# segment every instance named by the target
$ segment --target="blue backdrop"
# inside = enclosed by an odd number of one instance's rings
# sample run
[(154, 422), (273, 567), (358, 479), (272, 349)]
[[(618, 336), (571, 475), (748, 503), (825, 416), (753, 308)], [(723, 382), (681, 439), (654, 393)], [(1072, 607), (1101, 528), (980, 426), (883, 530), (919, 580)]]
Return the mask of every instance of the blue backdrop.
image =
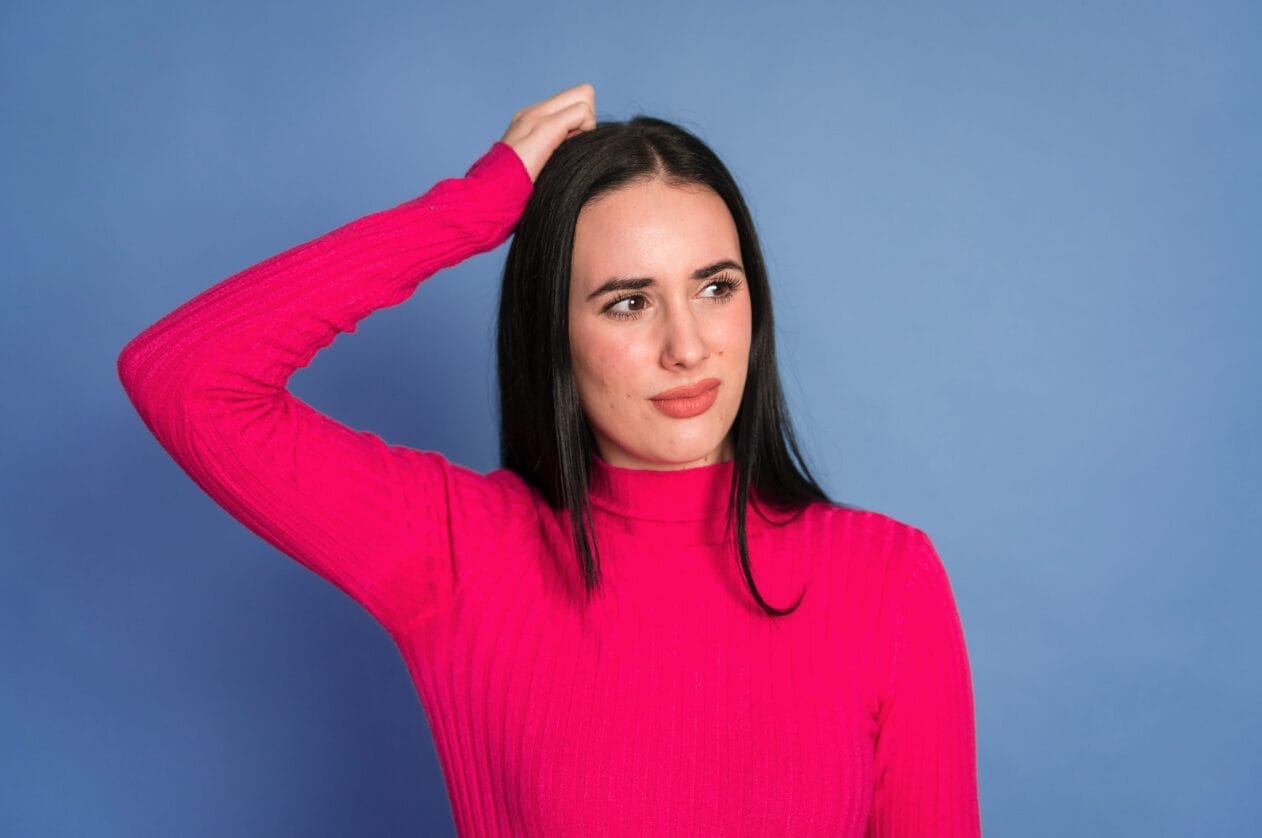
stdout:
[[(748, 194), (772, 270), (787, 393), (812, 464), (834, 497), (896, 516), (931, 533), (954, 582), (975, 674), (982, 821), (989, 835), (1246, 835), (1262, 819), (1262, 681), (1256, 648), (1262, 629), (1259, 280), (1262, 263), (1262, 7), (1249, 3), (811, 3), (461, 4), (286, 2), (6, 3), (0, 9), (4, 381), (0, 623), (0, 834), (16, 836), (310, 836), (452, 834), (447, 799), (423, 711), (391, 639), (352, 601), (242, 528), (189, 481), (146, 432), (116, 380), (115, 361), (127, 339), (202, 289), (263, 258), (459, 174), (501, 134), (514, 110), (582, 80), (595, 84), (600, 117), (658, 114), (692, 127), (724, 157)], [(293, 392), (338, 419), (485, 471), (496, 466), (492, 319), (505, 247), (439, 274), (404, 305), (380, 311), (294, 376)]]

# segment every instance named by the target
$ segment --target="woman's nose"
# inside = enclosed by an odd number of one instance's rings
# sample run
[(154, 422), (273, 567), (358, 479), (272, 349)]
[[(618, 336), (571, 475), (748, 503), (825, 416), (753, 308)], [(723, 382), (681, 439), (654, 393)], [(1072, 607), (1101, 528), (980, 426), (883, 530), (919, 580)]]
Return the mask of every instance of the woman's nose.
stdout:
[(662, 365), (666, 367), (691, 367), (709, 357), (709, 349), (702, 333), (700, 322), (692, 310), (686, 305), (675, 308), (666, 318), (662, 357)]

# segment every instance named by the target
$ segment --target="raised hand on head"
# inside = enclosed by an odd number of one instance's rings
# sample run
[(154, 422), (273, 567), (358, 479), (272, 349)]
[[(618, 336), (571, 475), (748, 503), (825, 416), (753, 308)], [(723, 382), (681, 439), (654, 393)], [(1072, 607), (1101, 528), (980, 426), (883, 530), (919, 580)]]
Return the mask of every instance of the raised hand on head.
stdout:
[(533, 183), (555, 149), (567, 138), (595, 127), (596, 123), (594, 86), (589, 83), (583, 83), (559, 92), (543, 100), (520, 109), (513, 116), (501, 141), (512, 147), (524, 163)]

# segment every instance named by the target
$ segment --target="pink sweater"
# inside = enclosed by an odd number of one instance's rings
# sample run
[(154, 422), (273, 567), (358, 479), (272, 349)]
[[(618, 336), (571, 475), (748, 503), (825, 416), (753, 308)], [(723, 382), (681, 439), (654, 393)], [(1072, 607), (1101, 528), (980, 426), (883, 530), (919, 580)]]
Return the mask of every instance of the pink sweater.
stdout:
[(553, 510), (512, 471), (479, 474), (436, 453), (393, 444), (322, 414), (287, 391), (288, 378), (336, 338), (376, 310), (401, 303), (431, 274), (505, 242), (533, 190), (529, 174), (511, 147), (498, 141), (460, 178), (444, 179), (420, 197), (354, 221), (227, 278), (169, 313), (128, 343), (117, 362), (121, 381), (148, 429), (189, 477), (244, 526), (353, 597), (386, 628), (407, 663), (433, 735), (457, 829), (461, 835), (585, 836), (634, 835), (974, 836), (980, 834), (970, 671), (961, 624), (944, 567), (925, 532), (879, 513), (815, 504), (791, 524), (776, 527), (750, 511), (748, 536), (755, 579), (768, 602), (784, 608), (806, 587), (803, 603), (790, 617), (772, 618), (759, 609), (744, 585), (733, 550), (721, 545), (723, 508), (732, 462), (672, 472), (625, 470), (595, 459), (591, 495), (606, 587), (586, 606), (565, 512)]

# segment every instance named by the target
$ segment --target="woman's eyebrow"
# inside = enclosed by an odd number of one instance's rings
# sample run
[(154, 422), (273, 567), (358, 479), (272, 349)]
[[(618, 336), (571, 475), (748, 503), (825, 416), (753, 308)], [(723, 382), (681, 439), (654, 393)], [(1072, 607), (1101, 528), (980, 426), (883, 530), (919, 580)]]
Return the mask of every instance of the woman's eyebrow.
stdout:
[[(599, 287), (588, 295), (587, 299), (591, 300), (603, 294), (614, 291), (637, 290), (654, 285), (656, 281), (650, 277), (615, 277), (607, 280)], [(696, 280), (705, 279), (725, 269), (743, 272), (743, 267), (733, 260), (722, 260), (698, 269), (691, 275), (690, 280)]]

